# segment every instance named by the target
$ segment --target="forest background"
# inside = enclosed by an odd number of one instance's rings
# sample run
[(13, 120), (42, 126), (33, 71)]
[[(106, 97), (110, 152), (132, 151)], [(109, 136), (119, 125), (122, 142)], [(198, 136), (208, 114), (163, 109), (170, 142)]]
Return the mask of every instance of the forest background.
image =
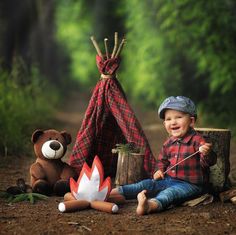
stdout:
[(109, 52), (113, 48), (114, 32), (118, 32), (120, 37), (125, 37), (127, 42), (121, 55), (122, 60), (118, 75), (119, 79), (130, 101), (142, 106), (147, 109), (156, 109), (163, 99), (172, 95), (182, 95), (191, 97), (197, 105), (199, 116), (198, 125), (219, 128), (229, 128), (234, 138), (236, 127), (236, 42), (236, 2), (232, 0), (197, 0), (148, 0), (144, 1), (134, 0), (38, 0), (1, 0), (0, 5), (0, 156), (13, 155), (20, 155), (27, 152), (29, 144), (29, 137), (34, 129), (52, 127), (52, 118), (57, 107), (74, 91), (84, 93), (89, 93), (96, 83), (99, 77), (95, 61), (95, 50), (89, 37), (93, 34), (104, 52), (103, 38), (109, 38)]

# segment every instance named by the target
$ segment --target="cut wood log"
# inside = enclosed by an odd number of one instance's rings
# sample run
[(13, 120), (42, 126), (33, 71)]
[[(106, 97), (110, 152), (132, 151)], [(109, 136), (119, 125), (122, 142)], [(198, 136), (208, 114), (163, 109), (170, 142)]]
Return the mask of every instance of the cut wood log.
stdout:
[(211, 142), (213, 146), (213, 150), (217, 155), (217, 163), (213, 166), (210, 169), (210, 183), (212, 184), (214, 192), (220, 192), (225, 189), (229, 181), (228, 177), (230, 170), (230, 162), (229, 158), (230, 154), (230, 145), (231, 133), (229, 129), (223, 129), (203, 128), (194, 128), (203, 135), (207, 142)]
[(182, 204), (184, 206), (188, 206), (192, 207), (200, 204), (206, 205), (212, 203), (214, 199), (213, 195), (209, 194), (205, 194), (197, 198), (187, 201)]
[(144, 170), (143, 167), (143, 163), (144, 155), (142, 154), (137, 153), (133, 153), (119, 152), (118, 157), (117, 168), (115, 182), (116, 186), (128, 184), (135, 183), (143, 179), (143, 174)]
[(235, 196), (231, 198), (230, 201), (234, 204), (236, 205), (236, 196)]
[(234, 197), (236, 197), (236, 189), (231, 189), (220, 193), (219, 195), (221, 202), (224, 202), (229, 200)]

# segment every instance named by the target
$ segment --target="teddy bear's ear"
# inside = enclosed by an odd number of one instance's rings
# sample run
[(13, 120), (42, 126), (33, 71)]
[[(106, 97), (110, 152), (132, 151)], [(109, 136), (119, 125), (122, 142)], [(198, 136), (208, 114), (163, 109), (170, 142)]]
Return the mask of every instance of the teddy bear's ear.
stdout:
[(65, 140), (67, 145), (69, 145), (71, 143), (72, 139), (70, 134), (69, 134), (65, 131), (61, 131), (61, 135), (63, 136)]
[(37, 129), (37, 131), (36, 129), (32, 135), (31, 140), (32, 143), (36, 143), (36, 142), (40, 136), (45, 132), (39, 129)]

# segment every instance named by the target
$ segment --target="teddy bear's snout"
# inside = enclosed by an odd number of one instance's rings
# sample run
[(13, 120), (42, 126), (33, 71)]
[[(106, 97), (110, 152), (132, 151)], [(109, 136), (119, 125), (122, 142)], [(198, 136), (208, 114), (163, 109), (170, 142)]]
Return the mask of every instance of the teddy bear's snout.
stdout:
[(54, 141), (50, 143), (49, 147), (54, 150), (57, 151), (59, 148), (60, 150), (61, 145), (56, 141)]
[(48, 140), (50, 141), (46, 141), (42, 146), (42, 148), (41, 150), (44, 157), (50, 159), (56, 159), (61, 158), (64, 154), (65, 149), (61, 143), (59, 141), (55, 140)]

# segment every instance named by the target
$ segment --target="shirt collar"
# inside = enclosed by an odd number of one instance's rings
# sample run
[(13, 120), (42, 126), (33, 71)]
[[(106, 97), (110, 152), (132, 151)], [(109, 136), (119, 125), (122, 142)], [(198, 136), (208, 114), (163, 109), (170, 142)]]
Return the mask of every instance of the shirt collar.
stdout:
[(196, 133), (196, 131), (192, 128), (190, 128), (186, 134), (181, 138), (170, 137), (170, 143), (174, 143), (176, 142), (183, 143), (187, 144)]

